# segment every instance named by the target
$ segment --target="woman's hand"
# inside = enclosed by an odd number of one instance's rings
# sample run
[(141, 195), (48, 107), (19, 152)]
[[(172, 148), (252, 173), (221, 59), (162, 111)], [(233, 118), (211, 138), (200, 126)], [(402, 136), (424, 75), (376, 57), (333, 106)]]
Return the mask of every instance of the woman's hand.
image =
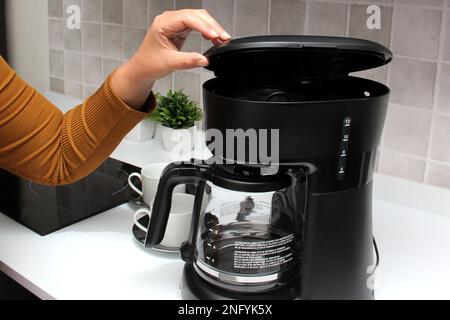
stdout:
[(149, 95), (156, 80), (160, 79), (174, 71), (199, 67), (204, 67), (208, 65), (208, 59), (198, 52), (184, 52), (180, 51), (186, 39), (192, 30), (200, 32), (206, 40), (210, 40), (215, 44), (230, 40), (231, 36), (204, 10), (196, 10), (187, 9), (176, 11), (168, 11), (156, 17), (139, 49), (131, 59), (120, 67), (113, 75), (112, 86), (115, 93), (130, 106), (137, 109), (142, 107)]

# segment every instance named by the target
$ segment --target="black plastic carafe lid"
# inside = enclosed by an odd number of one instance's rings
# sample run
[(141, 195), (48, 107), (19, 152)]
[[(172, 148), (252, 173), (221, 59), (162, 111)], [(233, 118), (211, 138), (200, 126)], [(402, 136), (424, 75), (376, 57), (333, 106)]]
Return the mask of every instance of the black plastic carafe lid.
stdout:
[(307, 36), (256, 36), (236, 39), (214, 46), (205, 52), (205, 56), (210, 60), (207, 69), (214, 71), (216, 76), (234, 79), (251, 76), (286, 77), (293, 77), (297, 78), (341, 76), (354, 72), (378, 67), (389, 63), (392, 59), (392, 52), (380, 44), (371, 41), (360, 39), (337, 37)]

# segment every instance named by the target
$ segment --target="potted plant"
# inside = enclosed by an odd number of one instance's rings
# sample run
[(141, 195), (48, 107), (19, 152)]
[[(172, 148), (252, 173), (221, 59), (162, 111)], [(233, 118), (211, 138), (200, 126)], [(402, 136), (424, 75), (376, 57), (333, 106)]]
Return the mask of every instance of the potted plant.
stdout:
[(149, 117), (160, 125), (160, 134), (164, 148), (168, 151), (180, 154), (192, 151), (195, 143), (196, 129), (195, 122), (200, 121), (202, 117), (202, 112), (197, 103), (191, 101), (187, 95), (181, 90), (175, 91), (169, 90), (166, 96), (157, 95), (158, 105), (157, 109)]

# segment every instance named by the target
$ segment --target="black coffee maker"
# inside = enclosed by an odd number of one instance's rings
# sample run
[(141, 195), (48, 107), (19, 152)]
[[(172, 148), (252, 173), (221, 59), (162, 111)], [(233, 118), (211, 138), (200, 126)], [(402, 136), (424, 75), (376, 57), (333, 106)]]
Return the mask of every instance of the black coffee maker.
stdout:
[[(186, 263), (183, 276), (182, 294), (184, 299), (373, 299), (374, 293), (368, 282), (375, 265), (372, 228), (372, 180), (377, 149), (384, 124), (390, 90), (384, 85), (370, 80), (349, 76), (349, 73), (381, 66), (391, 61), (392, 53), (381, 45), (366, 40), (332, 37), (286, 36), (262, 36), (238, 39), (213, 47), (205, 53), (216, 76), (204, 84), (205, 129), (226, 136), (231, 132), (264, 132), (264, 135), (244, 135), (244, 148), (223, 140), (222, 144), (207, 138), (207, 143), (214, 155), (209, 161), (171, 164), (167, 167), (160, 180), (145, 245), (152, 248), (163, 239), (170, 209), (172, 189), (178, 184), (192, 183), (198, 185), (190, 238), (181, 247), (181, 256)], [(268, 164), (261, 157), (268, 149), (277, 151), (279, 160)]]

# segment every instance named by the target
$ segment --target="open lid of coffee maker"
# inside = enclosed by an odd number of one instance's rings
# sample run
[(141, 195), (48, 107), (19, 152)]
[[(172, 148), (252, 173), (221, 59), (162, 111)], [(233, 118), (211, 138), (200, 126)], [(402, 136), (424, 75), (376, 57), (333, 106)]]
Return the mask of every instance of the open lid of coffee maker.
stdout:
[(380, 44), (371, 41), (359, 39), (338, 37), (308, 36), (257, 36), (237, 39), (214, 46), (205, 52), (205, 56), (209, 59), (209, 66), (205, 68), (213, 71), (218, 78), (225, 78), (236, 79), (251, 75), (279, 77), (305, 77), (338, 76), (347, 75), (352, 72), (370, 69), (387, 64), (392, 60), (392, 52)]

